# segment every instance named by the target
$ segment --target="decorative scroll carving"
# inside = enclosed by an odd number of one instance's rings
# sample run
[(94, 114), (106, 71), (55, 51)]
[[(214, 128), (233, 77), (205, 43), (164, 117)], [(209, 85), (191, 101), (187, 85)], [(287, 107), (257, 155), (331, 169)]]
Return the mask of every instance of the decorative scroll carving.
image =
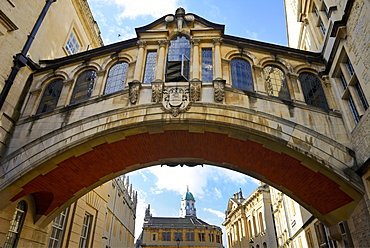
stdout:
[(138, 99), (140, 89), (141, 85), (142, 84), (138, 81), (132, 81), (134, 82), (129, 82), (129, 97), (131, 104), (136, 104), (136, 103)]
[(158, 103), (162, 101), (163, 84), (163, 82), (152, 82), (152, 102), (154, 102)]
[(214, 94), (214, 98), (216, 102), (222, 102), (224, 100), (225, 94), (224, 87), (225, 89), (225, 84), (226, 80), (220, 79), (215, 79), (214, 81), (213, 79)]
[(163, 106), (162, 108), (166, 113), (170, 113), (175, 117), (179, 115), (179, 114), (187, 111), (190, 107), (190, 103), (189, 88), (181, 87), (171, 87), (169, 88), (165, 88), (163, 91), (163, 103), (162, 101)]
[(200, 101), (201, 97), (201, 81), (194, 81), (190, 82), (190, 99), (192, 102), (199, 101)]

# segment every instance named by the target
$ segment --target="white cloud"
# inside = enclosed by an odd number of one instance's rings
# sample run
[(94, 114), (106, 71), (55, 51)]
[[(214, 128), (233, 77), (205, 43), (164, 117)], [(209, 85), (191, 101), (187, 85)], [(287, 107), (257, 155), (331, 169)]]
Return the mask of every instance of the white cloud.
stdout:
[(246, 37), (252, 39), (257, 40), (258, 38), (258, 33), (248, 30), (246, 30)]
[(143, 224), (144, 222), (145, 210), (148, 205), (146, 202), (146, 192), (141, 190), (138, 190), (137, 193), (138, 197), (137, 202), (136, 214), (135, 229), (135, 237), (138, 238), (142, 230)]
[(155, 183), (157, 190), (165, 190), (174, 191), (182, 196), (186, 192), (187, 186), (189, 186), (189, 190), (196, 196), (201, 198), (204, 194), (204, 189), (207, 185), (207, 176), (210, 172), (209, 167), (191, 167), (183, 166), (185, 167), (176, 166), (178, 167), (158, 166), (155, 166), (148, 168), (148, 171), (153, 174), (157, 177), (157, 181)]
[(217, 198), (222, 198), (222, 194), (221, 191), (216, 188), (215, 189), (215, 194)]
[(215, 215), (220, 218), (224, 219), (225, 217), (225, 213), (224, 213), (220, 211), (208, 208), (204, 208), (204, 211), (207, 211)]
[(176, 9), (181, 6), (178, 6), (178, 0), (159, 0), (155, 1), (149, 0), (138, 0), (134, 1), (130, 0), (116, 0), (112, 1), (117, 5), (117, 7), (123, 10), (119, 16), (121, 18), (127, 18), (134, 19), (140, 16), (151, 16), (155, 18), (161, 17), (169, 13), (174, 13)]

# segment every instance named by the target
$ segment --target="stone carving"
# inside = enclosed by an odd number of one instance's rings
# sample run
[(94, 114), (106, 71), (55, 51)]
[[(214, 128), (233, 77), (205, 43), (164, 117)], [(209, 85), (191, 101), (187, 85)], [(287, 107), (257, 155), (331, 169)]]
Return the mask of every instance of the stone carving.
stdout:
[(221, 79), (216, 79), (213, 81), (214, 91), (214, 98), (216, 102), (222, 102), (224, 100), (225, 92), (224, 90), (225, 86), (225, 80)]
[(200, 101), (201, 91), (201, 83), (200, 81), (198, 82), (190, 82), (190, 99), (192, 102), (199, 101)]
[(179, 115), (179, 114), (187, 111), (190, 107), (190, 103), (189, 88), (181, 87), (172, 87), (170, 88), (165, 88), (163, 91), (163, 103), (162, 101), (163, 106), (162, 108), (166, 113), (170, 113), (175, 117)]
[(138, 99), (141, 83), (138, 81), (132, 81), (134, 82), (129, 82), (129, 97), (131, 104), (136, 104), (136, 103)]
[(152, 82), (152, 102), (154, 102), (158, 103), (162, 101), (163, 84), (163, 82)]

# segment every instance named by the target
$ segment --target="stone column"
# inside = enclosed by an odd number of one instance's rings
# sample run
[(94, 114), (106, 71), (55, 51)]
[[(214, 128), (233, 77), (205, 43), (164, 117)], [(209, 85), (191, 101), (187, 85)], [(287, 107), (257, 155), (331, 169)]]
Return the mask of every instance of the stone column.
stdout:
[(323, 75), (322, 78), (324, 85), (323, 89), (328, 103), (330, 109), (336, 110), (339, 111), (339, 108), (338, 103), (336, 100), (333, 90), (331, 86), (332, 86), (330, 79), (331, 78), (327, 75)]
[(193, 57), (192, 66), (193, 64), (192, 71), (193, 77), (192, 81), (200, 80), (200, 71), (199, 54), (199, 47), (200, 39), (194, 39), (192, 40), (193, 46)]
[(57, 107), (63, 107), (69, 104), (70, 103), (66, 101), (69, 101), (73, 90), (72, 87), (74, 80), (72, 79), (68, 80), (66, 80), (63, 82), (63, 86), (57, 105)]
[[(102, 71), (98, 71), (96, 75), (95, 84), (93, 88), (92, 95), (91, 93), (91, 98), (99, 96), (101, 93), (102, 95), (102, 91), (104, 91), (104, 87), (103, 86), (104, 84), (104, 77), (106, 70), (100, 70)], [(103, 89), (101, 88), (103, 87)]]
[(259, 93), (261, 93), (265, 95), (267, 94), (265, 88), (265, 80), (263, 74), (263, 67), (259, 65), (254, 65), (253, 67), (255, 74), (256, 81), (255, 84), (256, 86), (255, 91)]
[(146, 41), (140, 40), (137, 43), (139, 49), (136, 62), (134, 73), (134, 80), (132, 81), (138, 81), (140, 82), (143, 65), (144, 57), (144, 50), (146, 43)]
[(158, 40), (159, 46), (159, 51), (157, 67), (156, 71), (155, 80), (155, 81), (159, 81), (163, 82), (164, 80), (163, 76), (164, 76), (165, 55), (165, 47), (167, 43), (167, 40), (160, 40), (159, 42)]
[(24, 110), (23, 109), (22, 117), (31, 115), (36, 114), (36, 112), (39, 106), (41, 99), (42, 96), (40, 96), (42, 92), (41, 88), (30, 92), (29, 98)]
[(215, 68), (214, 74), (216, 79), (222, 79), (222, 70), (221, 55), (221, 51), (220, 47), (222, 39), (220, 38), (215, 38), (213, 39), (214, 45), (215, 57), (214, 70)]
[(290, 84), (288, 82), (288, 86), (290, 93), (291, 99), (296, 101), (304, 103), (305, 101), (301, 86), (299, 82), (298, 81), (298, 77), (299, 75), (295, 73), (288, 73), (287, 77), (289, 78)]

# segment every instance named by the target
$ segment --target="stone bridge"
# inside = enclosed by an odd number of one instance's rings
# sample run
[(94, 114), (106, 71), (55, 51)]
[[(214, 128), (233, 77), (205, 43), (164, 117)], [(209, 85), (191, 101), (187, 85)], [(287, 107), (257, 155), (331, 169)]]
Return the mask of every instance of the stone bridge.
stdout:
[[(319, 54), (223, 35), (223, 25), (211, 23), (195, 15), (181, 19), (177, 13), (160, 19), (144, 27), (137, 29), (137, 38), (51, 61), (43, 61), (40, 68), (28, 79), (30, 96), (24, 103), (21, 116), (14, 129), (6, 153), (1, 162), (0, 181), (0, 206), (2, 210), (12, 202), (26, 196), (32, 196), (35, 205), (37, 225), (44, 226), (71, 203), (95, 187), (121, 174), (158, 164), (208, 164), (231, 169), (252, 176), (277, 188), (294, 199), (329, 226), (348, 219), (356, 206), (363, 199), (364, 189), (361, 179), (355, 172), (358, 168), (355, 153), (347, 146), (350, 142), (342, 115), (337, 110), (337, 104), (330, 86), (320, 74), (325, 66)], [(114, 65), (123, 62), (127, 64), (122, 88), (113, 92), (106, 92), (111, 70)], [(321, 90), (326, 96), (324, 104), (315, 105), (304, 87), (304, 79), (301, 75), (317, 78)], [(176, 38), (189, 45), (189, 60), (171, 61), (166, 53)], [(236, 84), (234, 68), (240, 68), (241, 59), (251, 65), (249, 74), (243, 74), (244, 79), (250, 77), (252, 83), (246, 88)], [(212, 51), (210, 68), (212, 80), (205, 80), (203, 49)], [(63, 82), (54, 104), (46, 101), (51, 98), (49, 85), (57, 81)], [(144, 55), (156, 50), (154, 73), (147, 72), (149, 58)], [(145, 82), (146, 73), (153, 76), (149, 83)], [(182, 70), (172, 71), (176, 63), (180, 65)], [(86, 71), (90, 74), (84, 80), (79, 81)], [(281, 85), (270, 84), (272, 78)], [(319, 98), (316, 91), (313, 97)]]

